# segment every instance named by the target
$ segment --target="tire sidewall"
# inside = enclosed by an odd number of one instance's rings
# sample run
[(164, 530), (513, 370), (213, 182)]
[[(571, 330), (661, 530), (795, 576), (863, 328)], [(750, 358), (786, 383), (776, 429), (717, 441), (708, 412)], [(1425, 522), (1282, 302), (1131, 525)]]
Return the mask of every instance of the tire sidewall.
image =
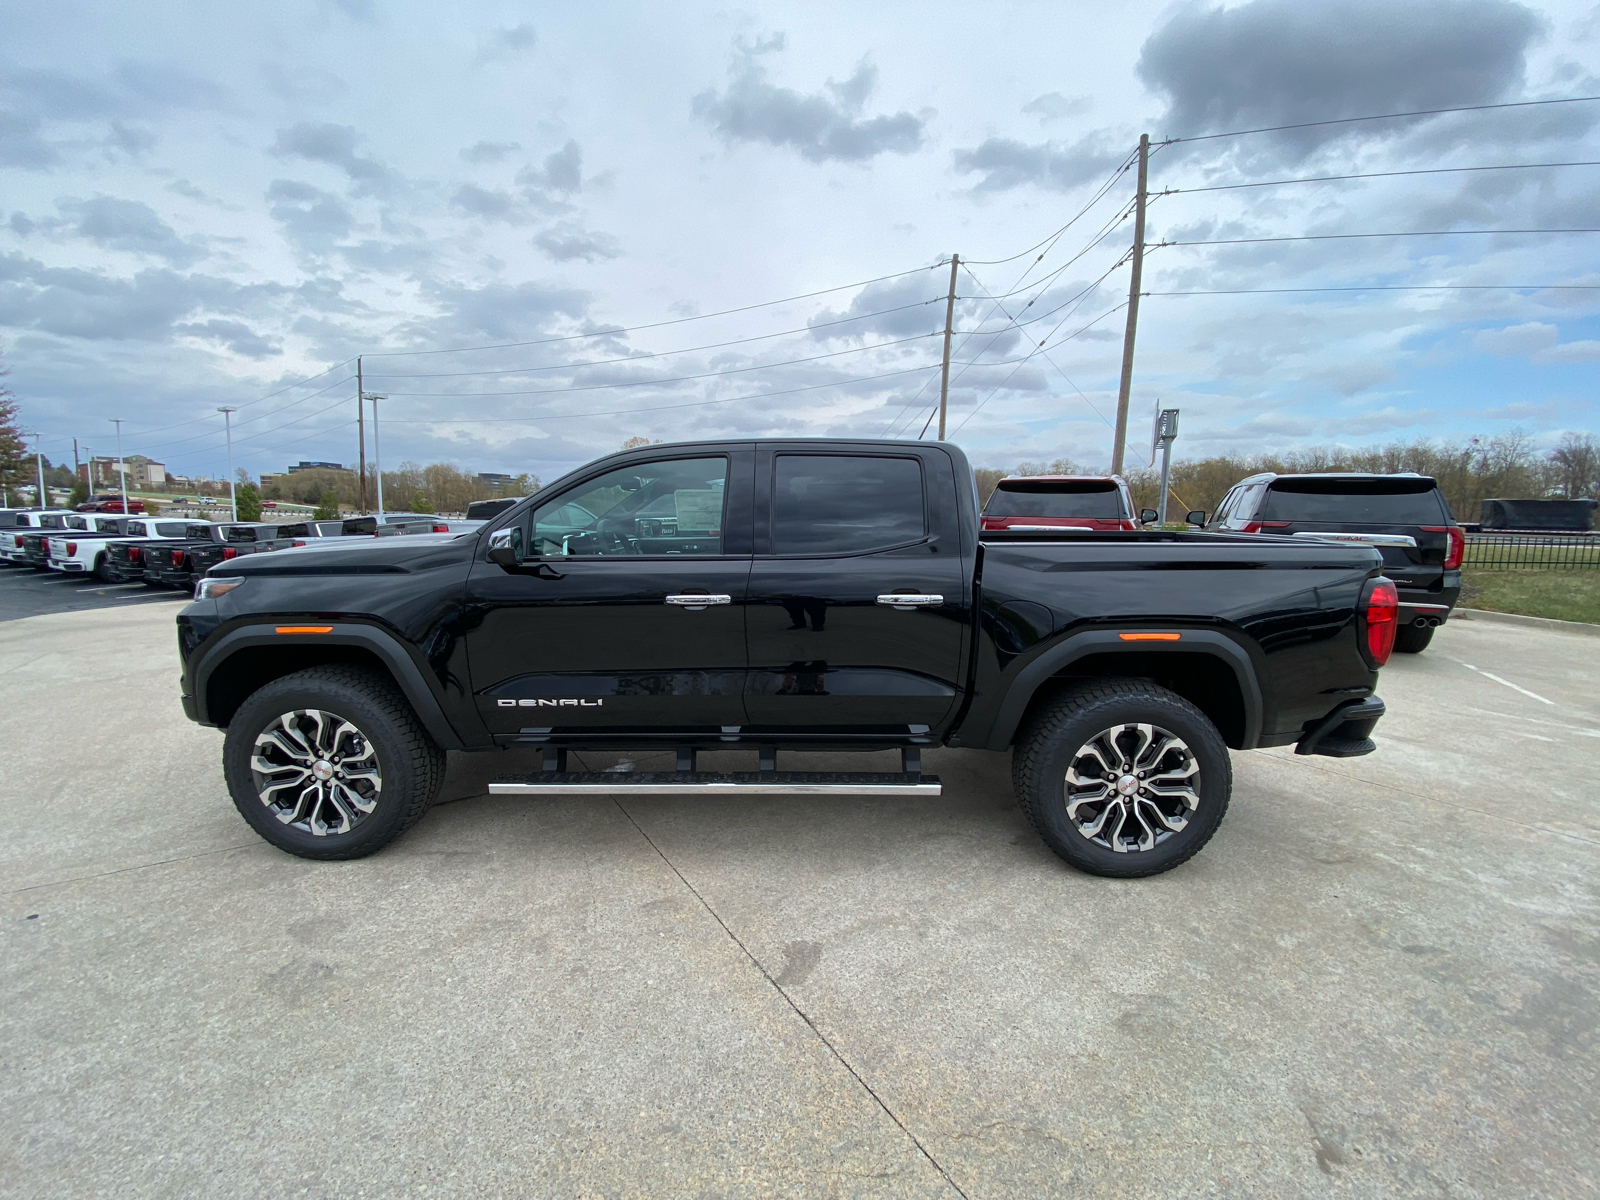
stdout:
[[(267, 685), (250, 696), (234, 714), (227, 728), (224, 749), (224, 771), (230, 794), (242, 817), (266, 840), (281, 849), (305, 858), (353, 858), (389, 841), (403, 829), (417, 783), (412, 774), (403, 731), (397, 728), (394, 718), (350, 682), (342, 680), (298, 680), (292, 676)], [(256, 736), (280, 715), (302, 709), (320, 709), (350, 721), (374, 747), (382, 784), (379, 803), (372, 812), (347, 833), (318, 836), (283, 824), (259, 798), (250, 764)]]
[(1420, 628), (1412, 624), (1401, 628), (1397, 633), (1394, 650), (1399, 653), (1420, 653), (1431, 643), (1436, 627), (1426, 627)]
[[(1037, 754), (1030, 798), (1041, 833), (1059, 855), (1080, 869), (1103, 875), (1138, 876), (1157, 873), (1186, 860), (1208, 841), (1223, 818), (1231, 792), (1231, 763), (1225, 743), (1211, 722), (1191, 705), (1175, 696), (1108, 697), (1084, 704), (1059, 724)], [(1180, 736), (1198, 760), (1201, 774), (1199, 806), (1188, 815), (1187, 827), (1147, 851), (1117, 852), (1084, 838), (1066, 813), (1065, 777), (1077, 751), (1099, 733), (1115, 725), (1147, 722)]]

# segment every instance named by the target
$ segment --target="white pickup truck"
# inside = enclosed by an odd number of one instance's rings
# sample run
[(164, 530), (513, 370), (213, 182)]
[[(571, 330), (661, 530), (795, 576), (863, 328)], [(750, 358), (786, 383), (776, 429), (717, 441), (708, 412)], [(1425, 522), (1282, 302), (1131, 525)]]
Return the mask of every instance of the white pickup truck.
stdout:
[(23, 535), (45, 529), (70, 530), (88, 530), (93, 528), (91, 516), (68, 509), (19, 509), (0, 514), (0, 562), (21, 566), (26, 561), (22, 539)]
[(109, 582), (113, 580), (106, 570), (107, 562), (106, 547), (113, 542), (181, 539), (188, 527), (188, 521), (129, 517), (99, 518), (95, 521), (96, 531), (92, 533), (73, 532), (47, 538), (47, 569), (72, 574), (92, 574), (97, 578)]

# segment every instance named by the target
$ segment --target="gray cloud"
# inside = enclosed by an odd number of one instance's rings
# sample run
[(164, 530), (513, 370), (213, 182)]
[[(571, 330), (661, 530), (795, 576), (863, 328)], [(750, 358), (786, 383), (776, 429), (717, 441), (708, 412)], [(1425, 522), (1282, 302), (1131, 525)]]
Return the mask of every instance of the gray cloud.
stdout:
[(877, 81), (877, 68), (863, 60), (843, 83), (827, 82), (827, 93), (806, 94), (771, 84), (755, 53), (782, 47), (781, 39), (747, 50), (722, 94), (711, 88), (692, 98), (691, 113), (727, 143), (748, 142), (792, 149), (809, 162), (864, 162), (884, 153), (912, 153), (922, 146), (927, 118), (906, 112), (863, 118), (861, 112)]
[(442, 311), (439, 317), (418, 324), (413, 332), (419, 344), (449, 344), (473, 340), (506, 341), (523, 340), (547, 330), (560, 318), (582, 318), (591, 302), (588, 292), (531, 282), (518, 285), (494, 283), (477, 288), (435, 284), (426, 287), (428, 296)]
[(269, 64), (264, 69), (269, 88), (280, 97), (293, 103), (328, 104), (349, 89), (340, 77), (325, 69), (308, 66), (284, 67), (277, 64)]
[(266, 194), (270, 214), (280, 225), (286, 237), (301, 251), (316, 256), (323, 256), (333, 251), (337, 242), (349, 236), (354, 226), (354, 217), (342, 199), (299, 181), (279, 179), (270, 184)]
[(472, 184), (462, 184), (451, 197), (451, 207), (456, 211), (468, 216), (515, 225), (527, 224), (531, 219), (526, 204), (519, 198), (506, 191), (485, 189)]
[(146, 129), (124, 125), (121, 121), (113, 120), (110, 124), (110, 132), (106, 140), (107, 148), (118, 150), (131, 157), (136, 157), (154, 148), (158, 140), (155, 134)]
[(1050, 190), (1066, 191), (1099, 179), (1118, 165), (1126, 155), (1126, 149), (1110, 147), (1101, 133), (1087, 135), (1071, 145), (1053, 142), (1029, 144), (1006, 138), (989, 138), (974, 149), (954, 151), (953, 162), (956, 171), (982, 176), (973, 189), (977, 192), (1001, 191), (1029, 184)]
[(0, 166), (40, 170), (54, 166), (60, 160), (60, 154), (54, 145), (39, 135), (43, 121), (36, 116), (23, 113), (0, 111)]
[(518, 173), (515, 182), (532, 193), (553, 193), (568, 195), (578, 192), (582, 186), (582, 151), (577, 142), (569, 140), (562, 148), (546, 157), (542, 167), (536, 168), (530, 165)]
[(281, 345), (269, 340), (241, 322), (218, 319), (213, 319), (203, 323), (194, 323), (176, 326), (174, 330), (177, 334), (221, 343), (237, 354), (257, 360), (278, 355), (283, 351)]
[(555, 261), (563, 262), (581, 260), (589, 263), (617, 257), (622, 253), (615, 238), (607, 234), (590, 232), (570, 227), (556, 227), (541, 233), (533, 239), (534, 245)]
[(839, 310), (821, 310), (809, 322), (812, 338), (822, 342), (843, 341), (854, 342), (911, 336), (942, 327), (944, 315), (942, 289), (948, 278), (948, 265), (944, 268), (867, 286), (856, 293), (848, 306)]
[(532, 49), (538, 40), (536, 32), (532, 24), (522, 23), (515, 26), (494, 29), (481, 36), (476, 61), (481, 65), (489, 62), (518, 56)]
[(1021, 113), (1038, 115), (1042, 124), (1088, 113), (1093, 109), (1093, 100), (1091, 96), (1064, 97), (1060, 92), (1051, 92), (1040, 96), (1021, 108)]
[(465, 161), (473, 164), (499, 162), (509, 154), (522, 148), (518, 142), (493, 142), (482, 140), (469, 147), (463, 148), (460, 152), (460, 157)]
[(75, 225), (73, 231), (79, 236), (106, 248), (161, 258), (175, 266), (188, 266), (207, 256), (207, 251), (200, 239), (181, 237), (145, 203), (106, 196), (99, 196), (88, 200), (65, 200), (59, 203), (61, 210)]
[[(1226, 9), (1190, 4), (1176, 10), (1144, 43), (1136, 71), (1149, 88), (1169, 99), (1164, 133), (1181, 135), (1493, 102), (1515, 93), (1522, 83), (1526, 50), (1540, 31), (1542, 21), (1530, 10), (1510, 0), (1333, 0), (1312, 4), (1297, 0), (1256, 0)], [(1292, 131), (1279, 135), (1279, 144), (1302, 154), (1336, 138), (1385, 136), (1400, 123)]]
[(398, 180), (389, 168), (375, 160), (356, 154), (356, 145), (365, 138), (350, 126), (299, 122), (292, 126), (278, 131), (270, 152), (281, 157), (297, 157), (334, 166), (344, 171), (360, 193), (370, 194), (388, 192)]

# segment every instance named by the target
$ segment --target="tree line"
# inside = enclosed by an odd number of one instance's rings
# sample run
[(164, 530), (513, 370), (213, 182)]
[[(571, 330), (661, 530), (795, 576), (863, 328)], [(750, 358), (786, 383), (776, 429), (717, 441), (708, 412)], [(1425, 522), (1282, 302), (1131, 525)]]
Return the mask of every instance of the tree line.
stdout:
[[(1190, 510), (1213, 512), (1225, 493), (1242, 478), (1261, 472), (1291, 473), (1344, 471), (1378, 473), (1414, 472), (1436, 478), (1458, 521), (1477, 522), (1483, 499), (1595, 498), (1600, 495), (1600, 439), (1591, 434), (1567, 433), (1555, 447), (1541, 455), (1529, 433), (1514, 431), (1495, 436), (1454, 442), (1417, 441), (1363, 449), (1320, 447), (1278, 454), (1228, 455), (1173, 461), (1170, 479), (1169, 520), (1179, 520)], [(1010, 470), (979, 468), (976, 473), (981, 502), (985, 502), (999, 480), (1009, 475), (1098, 474), (1066, 458), (1049, 462), (1022, 462)], [(1136, 508), (1158, 509), (1159, 469), (1141, 465), (1125, 471)]]
[[(494, 486), (449, 463), (436, 463), (425, 466), (403, 461), (396, 470), (382, 472), (384, 506), (388, 511), (443, 512), (463, 512), (473, 501), (532, 494), (542, 486), (536, 475), (524, 473)], [(260, 490), (262, 499), (355, 511), (360, 506), (360, 477), (357, 471), (315, 468), (272, 477)], [(368, 508), (375, 508), (377, 499), (377, 472), (368, 467), (366, 499)], [(243, 481), (252, 482), (242, 471)]]

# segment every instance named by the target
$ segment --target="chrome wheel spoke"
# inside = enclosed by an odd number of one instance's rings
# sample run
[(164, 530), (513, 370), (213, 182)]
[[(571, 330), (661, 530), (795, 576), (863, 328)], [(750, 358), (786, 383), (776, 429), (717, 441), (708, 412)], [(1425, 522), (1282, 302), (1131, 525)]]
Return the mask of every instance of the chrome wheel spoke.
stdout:
[(277, 821), (317, 837), (348, 833), (378, 808), (382, 791), (381, 764), (371, 739), (349, 719), (323, 710), (305, 709), (281, 714), (264, 728), (255, 740), (250, 766), (258, 798)]
[(1073, 754), (1063, 777), (1062, 797), (1067, 819), (1079, 835), (1102, 848), (1119, 854), (1147, 852), (1186, 828), (1201, 802), (1201, 771), (1194, 753), (1181, 736), (1150, 722), (1129, 722), (1107, 728), (1090, 738)]

